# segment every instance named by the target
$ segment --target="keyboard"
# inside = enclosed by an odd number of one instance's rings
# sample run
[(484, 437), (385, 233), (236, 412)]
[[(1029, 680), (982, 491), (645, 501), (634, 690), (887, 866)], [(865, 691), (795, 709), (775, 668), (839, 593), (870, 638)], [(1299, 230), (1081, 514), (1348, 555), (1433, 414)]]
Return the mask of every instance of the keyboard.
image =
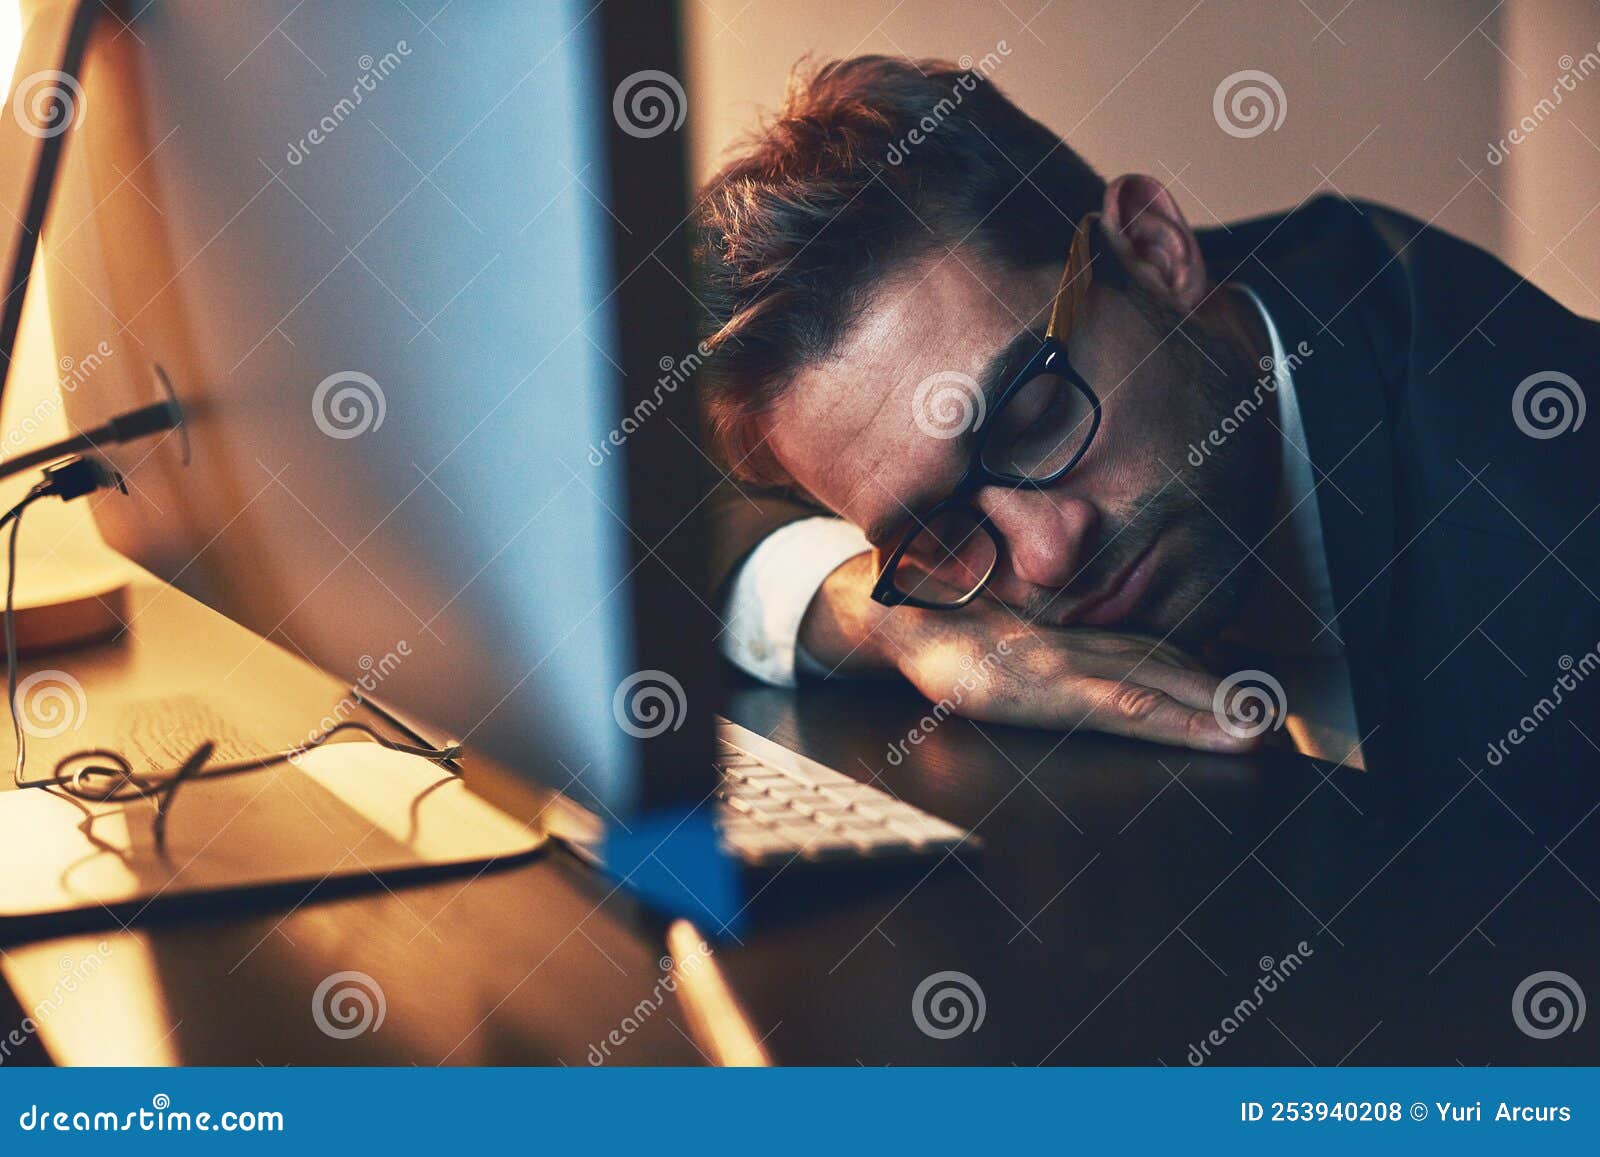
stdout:
[(722, 773), (719, 826), (724, 850), (752, 867), (773, 868), (795, 861), (842, 861), (925, 857), (977, 845), (972, 834), (884, 791), (826, 767), (732, 723), (719, 720), (716, 761)]

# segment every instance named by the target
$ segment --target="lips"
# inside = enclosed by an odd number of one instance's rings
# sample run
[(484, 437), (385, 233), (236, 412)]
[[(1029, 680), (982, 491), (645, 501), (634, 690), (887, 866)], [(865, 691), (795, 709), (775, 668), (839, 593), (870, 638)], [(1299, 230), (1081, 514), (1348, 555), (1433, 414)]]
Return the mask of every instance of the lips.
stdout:
[(1155, 563), (1156, 544), (1152, 543), (1141, 556), (1136, 559), (1101, 592), (1087, 598), (1074, 617), (1079, 625), (1102, 627), (1115, 624), (1129, 617), (1136, 609), (1149, 587), (1157, 569)]

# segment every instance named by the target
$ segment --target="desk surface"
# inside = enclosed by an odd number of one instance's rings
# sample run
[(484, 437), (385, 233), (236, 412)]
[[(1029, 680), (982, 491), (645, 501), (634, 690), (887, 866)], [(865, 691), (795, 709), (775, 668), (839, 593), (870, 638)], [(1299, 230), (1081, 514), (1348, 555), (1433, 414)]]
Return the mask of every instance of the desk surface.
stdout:
[[(750, 686), (736, 693), (732, 713), (741, 722), (859, 777), (878, 772), (895, 792), (984, 836), (984, 854), (755, 937), (727, 961), (734, 984), (776, 1056), (792, 1062), (1064, 1064), (1593, 1064), (1600, 1060), (1600, 1034), (1585, 1030), (1537, 1040), (1516, 1027), (1512, 998), (1524, 978), (1550, 969), (1570, 974), (1594, 999), (1600, 988), (1600, 782), (1553, 768), (1542, 782), (1511, 782), (1505, 772), (1475, 775), (1459, 764), (1383, 778), (1281, 753), (1246, 760), (1202, 755), (1084, 733), (1070, 737), (945, 720), (898, 768), (887, 764), (887, 743), (904, 738), (928, 708), (908, 691), (830, 688), (790, 693)], [(966, 972), (986, 994), (983, 1027), (943, 1041), (925, 1037), (911, 1015), (916, 985), (941, 970)]]
[[(1582, 1030), (1539, 1040), (1519, 1028), (1512, 997), (1525, 977), (1556, 970), (1600, 996), (1600, 783), (1555, 769), (1536, 781), (1457, 765), (1384, 776), (1333, 768), (1283, 753), (1239, 761), (1084, 734), (1071, 736), (939, 721), (896, 767), (887, 755), (928, 709), (910, 692), (885, 685), (817, 688), (795, 694), (741, 683), (729, 695), (734, 719), (981, 833), (983, 852), (907, 873), (820, 881), (797, 868), (779, 877), (756, 902), (757, 924), (714, 955), (776, 1061), (806, 1063), (1336, 1064), (1559, 1064), (1600, 1061), (1600, 1033)], [(5, 945), (0, 965), (16, 1007), (0, 1010), (8, 1024), (34, 1009), (37, 1027), (6, 1059), (88, 1063), (587, 1063), (600, 1053), (617, 1063), (702, 1063), (682, 994), (662, 982), (662, 924), (564, 852), (555, 850), (531, 863), (487, 874), (340, 894), (313, 887), (295, 902), (144, 920), (137, 927)], [(94, 702), (94, 680), (160, 662), (158, 638), (221, 649), (246, 647), (236, 629), (179, 594), (138, 592), (133, 633), (106, 662), (73, 660)], [(387, 1010), (381, 1029), (343, 1040), (319, 1032), (310, 1005), (319, 982), (339, 971), (362, 971), (382, 985)], [(982, 993), (982, 1027), (941, 1039), (919, 1029), (912, 997), (930, 975), (963, 972)], [(293, 700), (334, 703), (341, 690), (277, 649), (250, 646), (237, 660)]]
[[(362, 890), (311, 885), (283, 900), (235, 900), (201, 914), (151, 909), (135, 924), (45, 940), (0, 941), (0, 968), (11, 998), (0, 992), (0, 1060), (92, 1064), (580, 1064), (616, 1030), (625, 1043), (606, 1050), (639, 1062), (702, 1064), (678, 995), (662, 982), (663, 926), (566, 853), (552, 850), (518, 866), (389, 887), (372, 878)], [(350, 706), (344, 686), (182, 594), (143, 575), (130, 593), (129, 629), (112, 644), (34, 656), (27, 668), (63, 671), (82, 686), (81, 726), (49, 742), (29, 742), (29, 777), (47, 774), (56, 747), (122, 746), (115, 732), (137, 713), (147, 749), (163, 743), (163, 712), (142, 705), (180, 703), (185, 716), (210, 715), (231, 740), (277, 751), (305, 741), (308, 723)], [(370, 976), (385, 1003), (381, 1026), (351, 1037), (329, 1036), (312, 1015), (314, 994), (325, 979), (349, 971)], [(516, 789), (514, 777), (474, 754), (463, 766), (468, 783), (520, 819), (533, 819), (543, 801)], [(26, 1018), (34, 1025), (9, 1042), (5, 1033)], [(182, 759), (188, 749), (176, 738), (168, 757)], [(0, 848), (0, 869), (19, 849)], [(360, 708), (354, 716), (393, 730)], [(6, 726), (5, 761), (13, 758)]]

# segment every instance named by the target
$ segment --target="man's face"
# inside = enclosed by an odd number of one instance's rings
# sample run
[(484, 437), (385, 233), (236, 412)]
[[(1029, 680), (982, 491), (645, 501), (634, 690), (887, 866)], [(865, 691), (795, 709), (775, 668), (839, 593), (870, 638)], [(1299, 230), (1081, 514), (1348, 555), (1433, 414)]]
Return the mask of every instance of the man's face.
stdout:
[[(1260, 542), (1276, 493), (1272, 422), (1246, 423), (1196, 469), (1186, 460), (1190, 447), (1216, 428), (1259, 371), (1202, 313), (1188, 319), (1152, 299), (1094, 284), (1065, 343), (1072, 365), (1102, 399), (1103, 422), (1088, 452), (1068, 475), (1046, 490), (983, 487), (970, 499), (997, 530), (1003, 551), (986, 593), (1039, 624), (1114, 627), (1191, 640), (1208, 638), (1234, 618), (1256, 572), (1249, 549)], [(825, 505), (858, 526), (885, 552), (958, 483), (971, 459), (973, 434), (948, 437), (949, 412), (932, 417), (926, 410), (939, 391), (918, 387), (936, 375), (960, 374), (985, 385), (989, 410), (1009, 380), (994, 371), (1020, 345), (1038, 348), (1061, 269), (1001, 270), (960, 252), (911, 261), (881, 285), (831, 360), (806, 367), (788, 384), (763, 426), (770, 448), (793, 479)]]

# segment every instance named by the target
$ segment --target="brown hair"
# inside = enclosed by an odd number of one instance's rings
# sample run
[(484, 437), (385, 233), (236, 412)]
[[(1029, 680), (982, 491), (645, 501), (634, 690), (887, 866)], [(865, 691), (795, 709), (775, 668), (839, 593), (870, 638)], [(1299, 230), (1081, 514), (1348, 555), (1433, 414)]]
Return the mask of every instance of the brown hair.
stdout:
[(750, 418), (761, 412), (797, 369), (831, 354), (880, 278), (908, 259), (965, 245), (982, 258), (1028, 268), (1063, 260), (1079, 217), (1100, 207), (1104, 181), (1054, 133), (1022, 112), (980, 72), (942, 61), (863, 56), (794, 71), (784, 105), (706, 185), (696, 211), (696, 256), (707, 358), (698, 377), (712, 441), (739, 477), (782, 482), (775, 463), (748, 437)]

